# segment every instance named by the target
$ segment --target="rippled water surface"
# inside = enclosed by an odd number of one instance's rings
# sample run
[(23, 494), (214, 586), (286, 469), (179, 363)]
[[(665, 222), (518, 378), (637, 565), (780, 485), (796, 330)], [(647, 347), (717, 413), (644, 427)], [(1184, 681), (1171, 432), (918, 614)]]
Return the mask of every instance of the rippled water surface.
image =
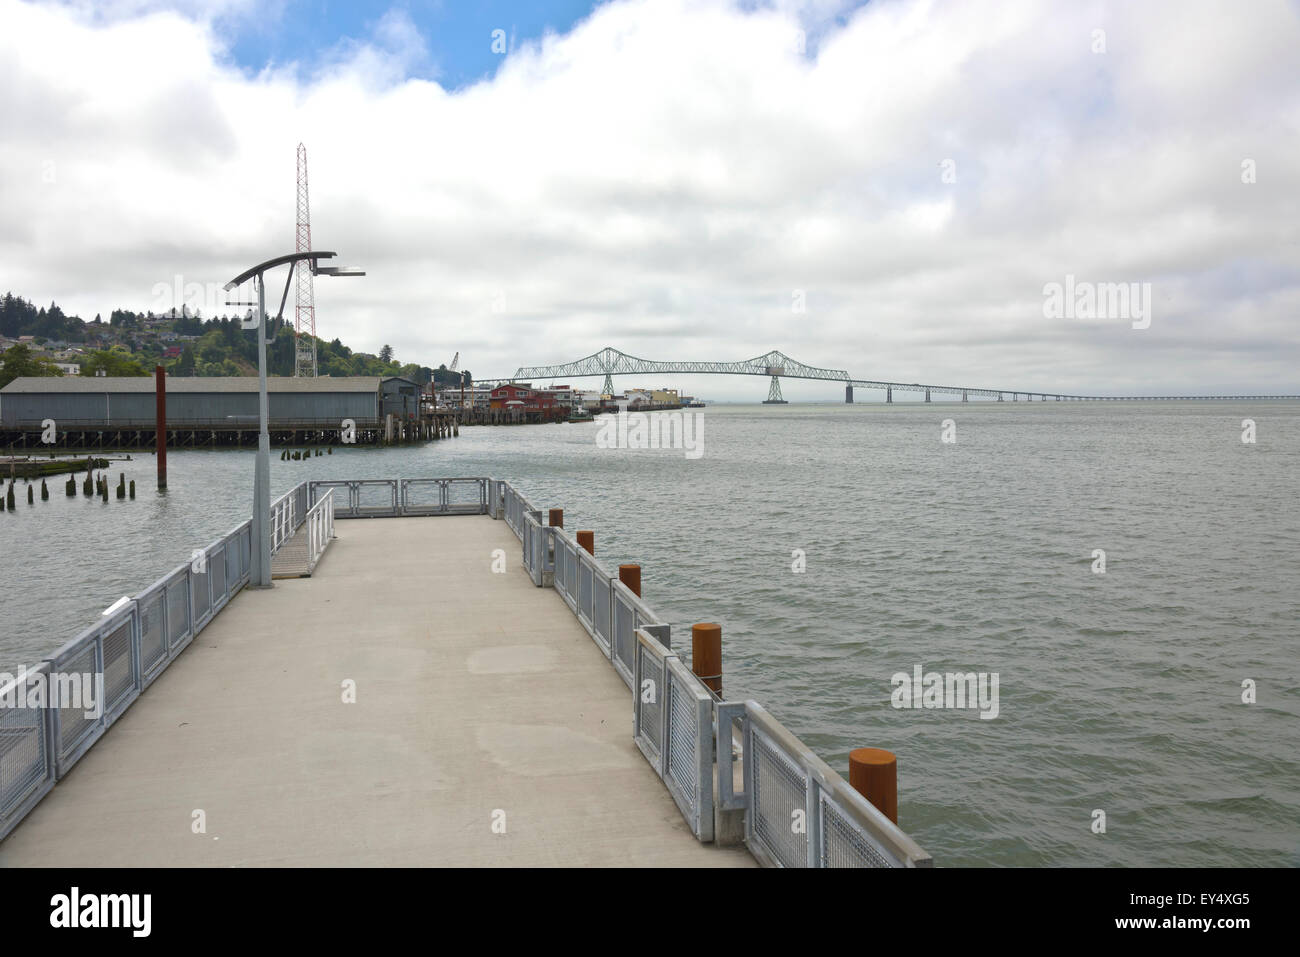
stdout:
[[(726, 696), (755, 698), (843, 774), (853, 746), (884, 746), (899, 755), (900, 822), (941, 865), (1300, 865), (1300, 506), (1300, 411), (1294, 404), (937, 404), (720, 406), (705, 411), (704, 456), (692, 462), (680, 452), (598, 450), (594, 424), (464, 429), (459, 438), (401, 450), (348, 449), (304, 462), (272, 462), (273, 495), (306, 478), (490, 475), (516, 481), (537, 507), (563, 506), (567, 528), (593, 528), (601, 559), (642, 563), (645, 599), (673, 625), (676, 646), (688, 649), (690, 622), (722, 622)], [(154, 493), (152, 456), (113, 465), (139, 484), (136, 502), (66, 499), (56, 478), (50, 502), (27, 506), (21, 480), (18, 513), (0, 515), (0, 671), (45, 657), (124, 593), (132, 595), (245, 518), (251, 505), (252, 452), (171, 452), (169, 493)], [(910, 710), (891, 707), (891, 676), (921, 665), (925, 671), (998, 673), (1000, 715), (981, 721), (976, 710)], [(1257, 422), (1257, 443), (1240, 442), (1244, 417)], [(1241, 703), (1244, 679), (1258, 683), (1258, 703)], [(955, 421), (957, 443), (939, 441), (944, 418)], [(1106, 834), (1091, 832), (1094, 809), (1106, 812)], [(1106, 574), (1093, 573), (1094, 549), (1106, 550)], [(806, 552), (806, 573), (790, 570), (795, 549)]]

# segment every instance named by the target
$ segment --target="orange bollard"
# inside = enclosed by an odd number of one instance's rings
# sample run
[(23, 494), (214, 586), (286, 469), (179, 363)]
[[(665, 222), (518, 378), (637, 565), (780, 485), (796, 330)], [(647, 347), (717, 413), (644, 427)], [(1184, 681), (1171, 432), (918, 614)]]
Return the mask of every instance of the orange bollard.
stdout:
[(563, 509), (559, 508), (550, 508), (548, 526), (563, 528)]
[(897, 762), (894, 754), (886, 750), (868, 747), (852, 750), (849, 757), (850, 767), (849, 784), (893, 822), (897, 825)]
[(708, 687), (720, 696), (722, 692), (722, 681), (721, 626), (715, 623), (700, 623), (692, 626), (692, 671)]
[(619, 580), (634, 593), (637, 597), (641, 597), (641, 567), (637, 564), (624, 564), (619, 566)]
[(576, 532), (576, 538), (578, 545), (588, 551), (588, 553), (594, 556), (594, 531), (583, 531), (581, 530)]

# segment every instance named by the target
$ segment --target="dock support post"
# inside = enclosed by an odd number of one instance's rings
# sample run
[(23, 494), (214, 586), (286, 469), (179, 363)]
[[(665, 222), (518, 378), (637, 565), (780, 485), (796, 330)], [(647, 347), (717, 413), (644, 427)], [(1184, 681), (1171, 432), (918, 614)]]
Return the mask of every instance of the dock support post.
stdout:
[(563, 528), (563, 509), (559, 508), (550, 508), (548, 516), (548, 522), (549, 526), (554, 527)]
[(721, 628), (718, 623), (699, 623), (692, 626), (692, 672), (706, 685), (721, 697), (722, 685)]
[(897, 825), (897, 763), (895, 755), (887, 750), (875, 748), (859, 748), (850, 752), (850, 785), (893, 822)]
[(639, 564), (621, 564), (619, 567), (619, 580), (634, 593), (637, 597), (641, 597), (641, 568)]
[(578, 545), (588, 551), (590, 555), (594, 556), (594, 531), (583, 531), (581, 530), (576, 532), (576, 538)]

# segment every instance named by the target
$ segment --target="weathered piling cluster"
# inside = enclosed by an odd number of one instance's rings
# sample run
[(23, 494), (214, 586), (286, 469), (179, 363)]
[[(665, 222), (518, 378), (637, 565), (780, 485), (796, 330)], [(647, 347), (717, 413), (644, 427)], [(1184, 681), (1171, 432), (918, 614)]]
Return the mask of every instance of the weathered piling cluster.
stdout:
[[(94, 469), (105, 468), (109, 465), (108, 459), (92, 459), (77, 461), (75, 472), (85, 468), (86, 474), (81, 486), (83, 495), (88, 498), (97, 497), (107, 503), (109, 496), (109, 480), (105, 474), (96, 475)], [(7, 489), (0, 485), (0, 511), (14, 512), (17, 504), (16, 485), (17, 474), (11, 474)], [(37, 486), (32, 482), (33, 478), (40, 477), (39, 494), (42, 502), (50, 501), (50, 491), (46, 479), (38, 475), (24, 477), (27, 488), (27, 502), (30, 506), (35, 504)], [(116, 493), (117, 500), (136, 499), (135, 480), (127, 481), (124, 472), (120, 472)], [(65, 497), (74, 499), (77, 495), (77, 479), (70, 473), (64, 485)], [(17, 462), (10, 462), (11, 472), (17, 472)], [(60, 471), (67, 472), (73, 470), (65, 467)]]
[(328, 447), (324, 449), (318, 448), (313, 449), (291, 450), (283, 450), (280, 459), (282, 461), (296, 461), (309, 459), (313, 457), (320, 457), (323, 455), (332, 455), (332, 447)]

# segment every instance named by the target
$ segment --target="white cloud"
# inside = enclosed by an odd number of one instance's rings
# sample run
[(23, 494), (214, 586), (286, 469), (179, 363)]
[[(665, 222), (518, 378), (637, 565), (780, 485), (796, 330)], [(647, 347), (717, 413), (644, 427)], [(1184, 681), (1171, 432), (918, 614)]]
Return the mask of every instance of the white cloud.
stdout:
[[(227, 65), (219, 18), (241, 15), (240, 3), (195, 4), (180, 13), (122, 4), (109, 16), (0, 0), (0, 255), (7, 289), (88, 316), (117, 307), (147, 308), (157, 281), (221, 282), (256, 261), (294, 248), (294, 147), (309, 145), (314, 243), (369, 271), (367, 279), (317, 283), (318, 332), (369, 352), (390, 341), (401, 359), (438, 365), (456, 352), (478, 377), (584, 356), (609, 343), (647, 358), (736, 359), (778, 348), (798, 359), (864, 376), (1040, 389), (1252, 388), (1295, 391), (1299, 365), (1300, 79), (1293, 67), (1300, 23), (1294, 4), (1260, 1), (1247, 17), (1208, 1), (1123, 4), (873, 2), (836, 26), (842, 3), (780, 3), (777, 9), (665, 0), (605, 4), (568, 34), (517, 45), (495, 78), (456, 92), (405, 75), (431, 58), (426, 44), (405, 14), (386, 14), (365, 39), (340, 46), (311, 77), (289, 68), (248, 75)], [(1069, 273), (1098, 282), (1151, 281), (1157, 309), (1150, 329), (1043, 319), (1041, 288)], [(713, 396), (765, 394), (765, 383), (721, 380), (692, 386)], [(789, 39), (802, 26), (817, 43), (801, 57)], [(1258, 183), (1241, 183), (1241, 162), (1256, 161)], [(792, 290), (806, 290), (807, 313), (791, 312)], [(1091, 52), (1093, 29), (1106, 30), (1107, 53)], [(943, 160), (954, 160), (955, 183), (942, 180)]]

